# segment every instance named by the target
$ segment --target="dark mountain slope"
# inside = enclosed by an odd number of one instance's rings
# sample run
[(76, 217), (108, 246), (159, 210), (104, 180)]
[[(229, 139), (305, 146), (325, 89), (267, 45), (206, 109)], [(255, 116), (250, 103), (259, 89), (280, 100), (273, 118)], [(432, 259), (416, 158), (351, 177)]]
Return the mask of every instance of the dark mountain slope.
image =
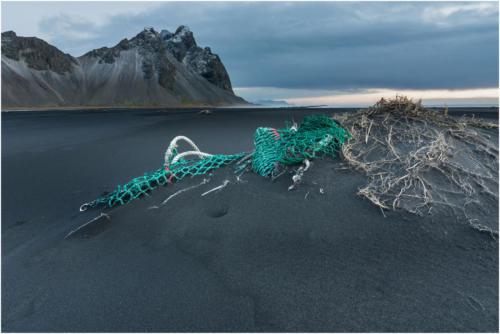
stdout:
[(13, 32), (2, 33), (2, 106), (123, 105), (166, 105), (205, 104), (215, 105), (244, 104), (244, 100), (234, 95), (229, 77), (222, 63), (217, 55), (212, 54), (209, 48), (202, 49), (197, 46), (192, 34), (187, 27), (182, 26), (173, 34), (165, 34), (165, 30), (160, 34), (153, 29), (146, 29), (130, 40), (125, 39), (112, 48), (105, 47), (93, 50), (77, 58), (64, 53), (38, 38), (19, 37)]

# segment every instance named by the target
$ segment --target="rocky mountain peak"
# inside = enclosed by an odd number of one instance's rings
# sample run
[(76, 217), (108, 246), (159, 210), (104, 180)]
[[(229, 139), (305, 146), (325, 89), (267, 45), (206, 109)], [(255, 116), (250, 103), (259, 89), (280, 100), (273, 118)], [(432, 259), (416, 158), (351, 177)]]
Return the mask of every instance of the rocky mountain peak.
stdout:
[(149, 59), (143, 67), (147, 73), (150, 73), (151, 64), (156, 63), (158, 59), (163, 58), (164, 53), (168, 52), (178, 61), (211, 83), (222, 89), (232, 92), (232, 88), (229, 76), (218, 55), (212, 53), (209, 47), (201, 48), (197, 45), (193, 33), (187, 26), (181, 25), (173, 33), (165, 29), (159, 33), (151, 27), (145, 28), (133, 38), (129, 40), (125, 39), (112, 48), (105, 47), (93, 50), (81, 57), (99, 57), (99, 63), (104, 63), (113, 64), (123, 50), (127, 50), (133, 48), (138, 48), (139, 53), (143, 54)]
[(68, 54), (62, 52), (57, 48), (38, 38), (34, 37), (18, 37), (14, 31), (9, 31), (1, 33), (2, 45), (2, 55), (14, 60), (24, 60), (29, 67), (38, 70), (50, 70), (59, 74), (63, 74), (67, 72), (72, 72), (73, 65), (77, 63), (75, 59)]
[(192, 49), (197, 47), (193, 34), (188, 27), (181, 25), (173, 34), (166, 30), (162, 31), (161, 37), (168, 51), (174, 55), (178, 61), (182, 62), (188, 51), (192, 50)]
[(161, 35), (152, 28), (145, 28), (133, 38), (131, 39), (139, 42), (151, 44), (152, 43), (157, 43)]
[(210, 47), (201, 48), (198, 46), (191, 31), (187, 26), (181, 25), (176, 29), (175, 34), (163, 29), (160, 35), (162, 40), (166, 48), (178, 61), (183, 63), (213, 84), (225, 90), (232, 91), (231, 83), (227, 72), (218, 55), (212, 53)]
[(16, 33), (13, 31), (6, 31), (1, 34), (2, 36), (2, 42), (5, 38), (5, 40), (10, 39), (17, 37)]
[(162, 53), (165, 51), (165, 47), (161, 41), (160, 34), (152, 28), (145, 28), (144, 30), (131, 39), (129, 45), (133, 47), (139, 47), (143, 51), (147, 51), (155, 53)]
[(160, 36), (162, 40), (164, 40), (168, 39), (172, 36), (174, 36), (172, 35), (174, 34), (169, 31), (165, 29), (163, 29), (162, 31), (161, 29)]
[(146, 28), (130, 40), (125, 38), (112, 48), (104, 47), (95, 49), (83, 55), (81, 58), (90, 57), (96, 57), (100, 59), (98, 63), (105, 63), (112, 64), (119, 57), (121, 52), (133, 48), (138, 48), (141, 54), (152, 53), (159, 53), (166, 51), (161, 41), (160, 34), (152, 28)]

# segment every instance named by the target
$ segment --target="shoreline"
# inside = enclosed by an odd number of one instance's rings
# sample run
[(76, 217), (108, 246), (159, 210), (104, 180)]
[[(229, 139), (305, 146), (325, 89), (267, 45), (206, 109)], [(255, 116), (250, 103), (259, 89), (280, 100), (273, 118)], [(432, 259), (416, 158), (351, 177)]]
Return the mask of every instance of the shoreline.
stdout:
[(235, 106), (229, 105), (203, 105), (193, 104), (191, 105), (178, 105), (174, 106), (152, 105), (146, 105), (142, 106), (138, 105), (130, 106), (65, 106), (27, 107), (2, 107), (0, 111), (48, 111), (59, 110), (63, 111), (70, 110), (116, 110), (129, 109), (133, 110), (140, 109), (150, 110), (161, 109), (183, 109), (198, 108), (202, 109), (207, 108), (226, 108), (237, 107), (241, 106), (246, 107), (243, 105), (239, 105)]
[[(128, 106), (112, 105), (108, 106), (104, 105), (100, 106), (38, 106), (16, 107), (1, 107), (1, 111), (47, 111), (95, 110), (166, 110), (189, 109), (257, 109), (276, 110), (280, 109), (291, 110), (312, 109), (317, 110), (339, 110), (339, 109), (354, 110), (365, 109), (369, 107), (343, 106), (317, 106), (313, 105), (301, 106), (274, 106), (258, 105), (249, 103), (241, 105), (200, 105), (196, 104), (184, 105), (175, 105), (171, 106), (165, 105), (138, 105)], [(468, 111), (499, 112), (499, 106), (455, 106), (446, 108), (450, 111)], [(429, 106), (423, 105), (424, 108), (442, 111), (447, 107)]]
[[(322, 113), (335, 113), (356, 112), (367, 108), (341, 107), (327, 107), (323, 108), (313, 107), (278, 107), (256, 106), (237, 106), (233, 107), (223, 106), (215, 106), (211, 107), (205, 106), (190, 106), (174, 107), (152, 106), (140, 107), (142, 106), (128, 107), (121, 107), (117, 106), (107, 107), (76, 107), (41, 108), (13, 109), (9, 109), (2, 108), (1, 113), (5, 118), (8, 115), (14, 115), (53, 114), (65, 113), (74, 114), (85, 113), (100, 114), (104, 113), (109, 114), (123, 113), (146, 114), (189, 114), (198, 113), (203, 110), (207, 109), (217, 114), (222, 113), (257, 113), (274, 112), (285, 113), (308, 112), (317, 114)], [(499, 107), (448, 107), (448, 113), (452, 116), (458, 117), (462, 116), (477, 117), (488, 119), (499, 120)], [(440, 107), (425, 107), (428, 109), (440, 112), (445, 112), (446, 108)], [(210, 115), (206, 117), (214, 117)]]

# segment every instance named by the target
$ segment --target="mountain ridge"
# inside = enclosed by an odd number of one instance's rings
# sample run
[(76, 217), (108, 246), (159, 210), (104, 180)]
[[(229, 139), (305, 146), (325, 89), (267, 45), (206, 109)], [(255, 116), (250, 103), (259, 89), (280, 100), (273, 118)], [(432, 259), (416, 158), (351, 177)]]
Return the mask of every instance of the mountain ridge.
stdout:
[(79, 57), (74, 57), (35, 37), (21, 37), (10, 31), (2, 33), (2, 105), (6, 107), (63, 106), (84, 106), (107, 105), (113, 106), (146, 105), (172, 106), (185, 105), (221, 105), (246, 104), (247, 102), (234, 94), (229, 76), (218, 55), (212, 53), (210, 48), (201, 48), (197, 45), (192, 32), (185, 26), (180, 26), (174, 34), (164, 29), (160, 34), (152, 28), (146, 28), (131, 39), (124, 39), (112, 47), (104, 47), (92, 50)]

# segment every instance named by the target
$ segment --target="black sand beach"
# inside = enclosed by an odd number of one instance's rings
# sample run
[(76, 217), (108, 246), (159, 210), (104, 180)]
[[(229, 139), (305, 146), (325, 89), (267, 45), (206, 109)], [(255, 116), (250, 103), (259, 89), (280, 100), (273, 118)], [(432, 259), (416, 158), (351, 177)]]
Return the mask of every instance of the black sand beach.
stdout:
[[(157, 189), (148, 197), (114, 209), (93, 209), (80, 213), (78, 207), (133, 178), (161, 167), (165, 150), (173, 136), (184, 135), (192, 139), (206, 152), (227, 154), (253, 150), (253, 132), (260, 126), (283, 128), (285, 121), (300, 121), (304, 116), (315, 113), (333, 114), (329, 109), (218, 109), (210, 116), (198, 114), (199, 108), (176, 111), (131, 110), (125, 111), (35, 111), (2, 113), (2, 332), (127, 332), (131, 331), (216, 332), (236, 331), (369, 332), (498, 332), (498, 225), (490, 231), (481, 231), (453, 216), (417, 216), (401, 211), (384, 212), (355, 193), (367, 180), (358, 171), (339, 169), (342, 158), (315, 162), (302, 183), (295, 191), (287, 191), (292, 177), (285, 175), (273, 181), (248, 172), (237, 180), (232, 167), (216, 170), (208, 183), (176, 196), (160, 209), (150, 209), (178, 190), (200, 183), (206, 176), (187, 178), (178, 183)], [(66, 234), (102, 213), (111, 216), (111, 222), (96, 230), (67, 239)], [(478, 108), (476, 114), (498, 122), (498, 110), (481, 112)], [(224, 189), (201, 196), (205, 192), (225, 182), (230, 181)]]

